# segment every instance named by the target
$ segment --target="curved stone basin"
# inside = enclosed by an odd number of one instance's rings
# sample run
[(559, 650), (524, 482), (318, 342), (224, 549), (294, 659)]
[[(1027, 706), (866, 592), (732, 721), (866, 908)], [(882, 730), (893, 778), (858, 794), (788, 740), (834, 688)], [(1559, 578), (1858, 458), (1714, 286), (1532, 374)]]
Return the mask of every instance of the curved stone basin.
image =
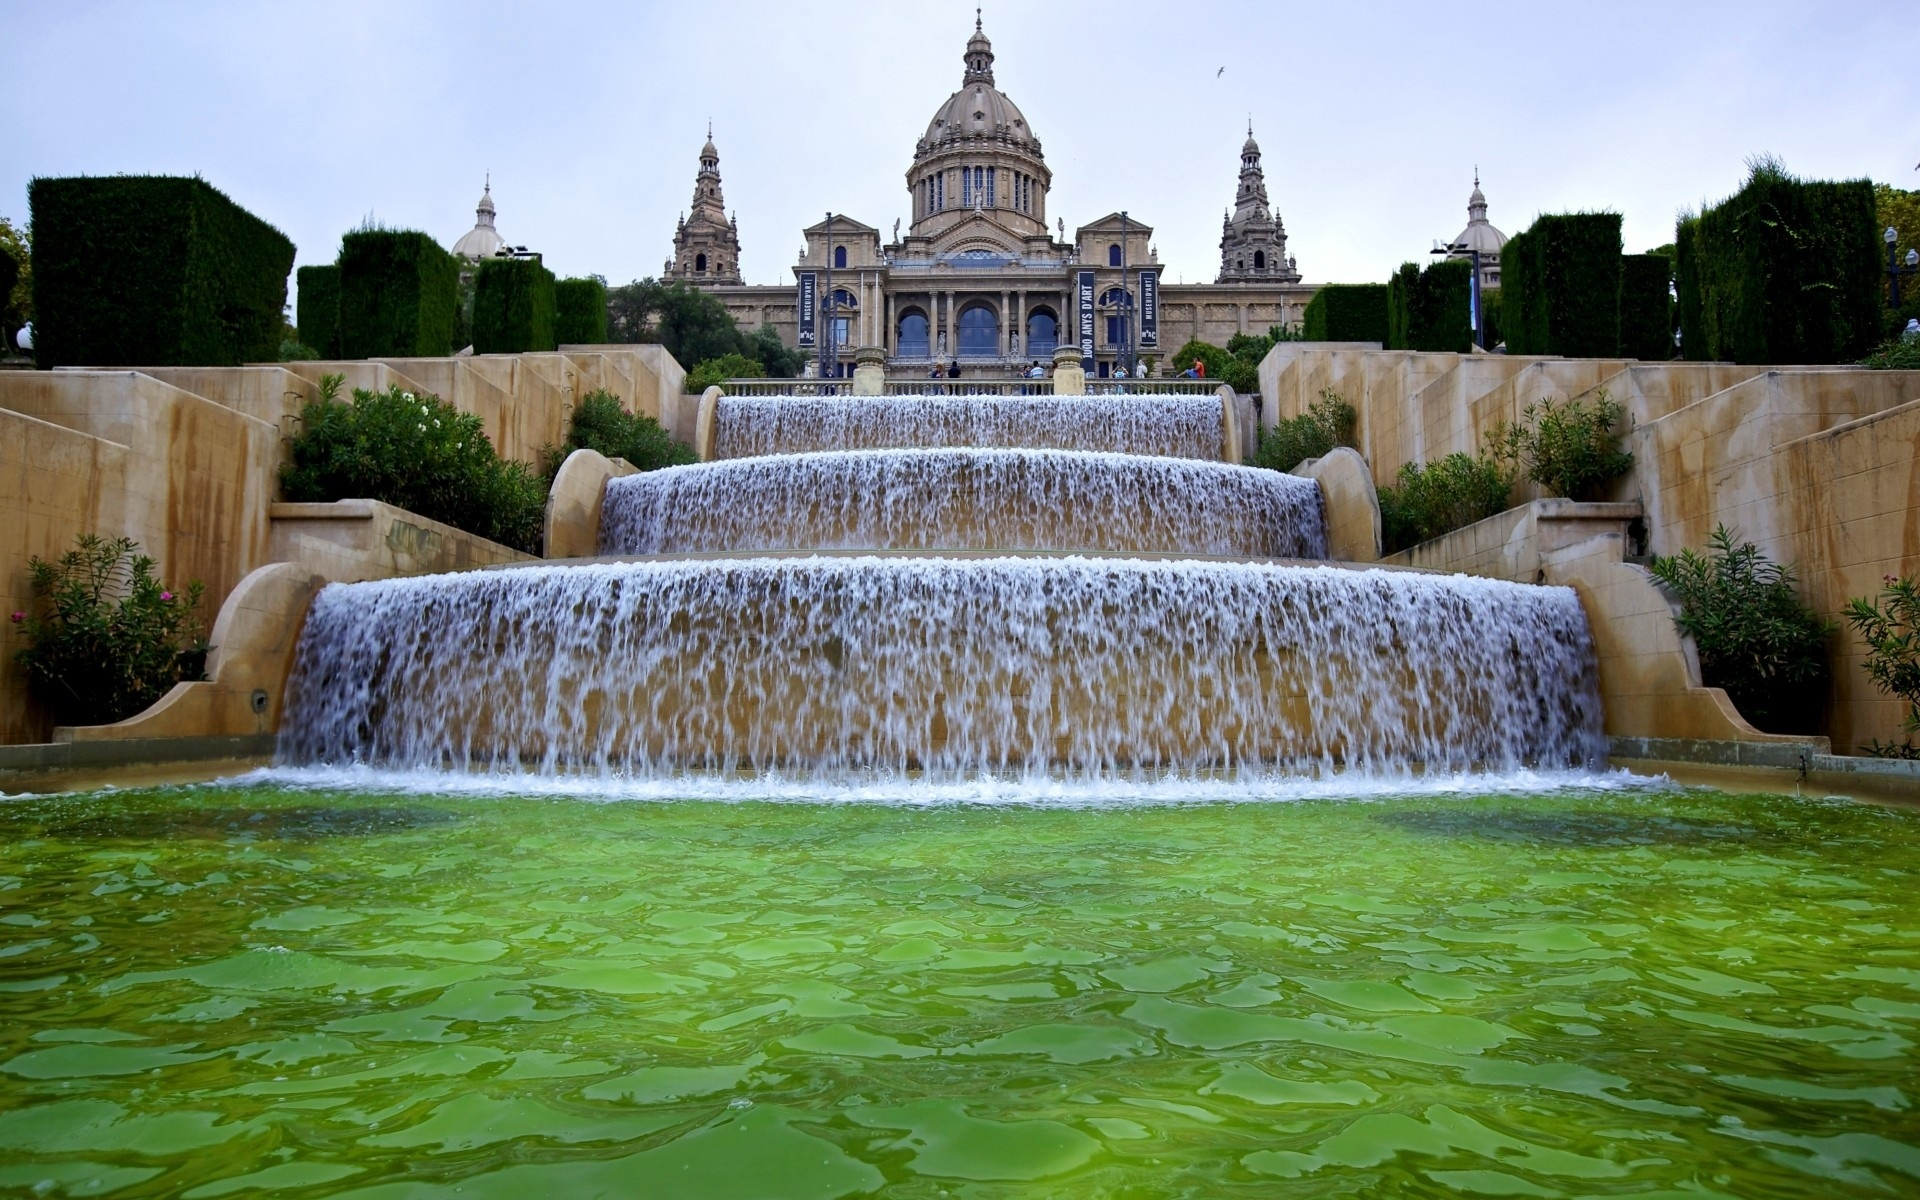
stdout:
[(1585, 615), (1571, 590), (1407, 573), (1241, 563), (1092, 558), (862, 557), (618, 562), (521, 568), (326, 587), (315, 601), (299, 648), (280, 753), (288, 763), (369, 762), (396, 766), (664, 773), (687, 767), (814, 773), (917, 768), (936, 774), (1280, 765), (1308, 770), (1560, 766), (1589, 762), (1603, 753), (1596, 671)]
[(1214, 460), (1223, 458), (1223, 404), (1217, 397), (1129, 396), (1089, 397), (721, 397), (715, 407), (714, 459), (843, 450), (954, 447), (1060, 449)]
[(600, 552), (606, 556), (744, 551), (929, 549), (1076, 550), (1318, 559), (1327, 554), (1323, 498), (1317, 482), (1277, 472), (1184, 459), (1075, 451), (956, 448), (815, 453), (732, 459), (609, 479), (601, 509)]

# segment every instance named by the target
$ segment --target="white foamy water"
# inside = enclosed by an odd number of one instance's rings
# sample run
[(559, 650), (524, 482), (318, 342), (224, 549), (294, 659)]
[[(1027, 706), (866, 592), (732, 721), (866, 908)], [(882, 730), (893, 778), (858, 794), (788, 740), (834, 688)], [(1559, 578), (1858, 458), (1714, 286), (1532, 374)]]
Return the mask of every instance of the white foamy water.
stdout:
[(1102, 809), (1133, 806), (1383, 800), (1425, 797), (1535, 794), (1570, 791), (1632, 792), (1670, 790), (1673, 781), (1610, 769), (1302, 772), (1252, 768), (1223, 772), (1130, 772), (1093, 775), (1058, 772), (1006, 772), (947, 777), (877, 771), (831, 776), (815, 773), (725, 774), (706, 770), (630, 775), (616, 770), (542, 773), (510, 769), (463, 771), (387, 768), (358, 763), (346, 766), (274, 766), (220, 781), (221, 785), (256, 783), (317, 790), (477, 797), (562, 797), (601, 802), (674, 802), (856, 804), (911, 807), (988, 806)]
[(1571, 590), (1402, 572), (1140, 560), (805, 559), (523, 568), (326, 587), (315, 600), (300, 644), (279, 746), (283, 763), (681, 781), (684, 768), (830, 782), (875, 772), (960, 783), (985, 777), (1112, 779), (1139, 772), (1233, 770), (1315, 775), (1572, 768), (1598, 763), (1604, 751), (1595, 661), (1584, 614)]
[(602, 506), (600, 552), (607, 555), (823, 549), (1073, 550), (1316, 559), (1327, 554), (1322, 492), (1316, 482), (1277, 472), (1184, 459), (1076, 451), (960, 449), (831, 452), (734, 459), (642, 473), (608, 481)]
[(721, 459), (846, 450), (949, 447), (1054, 449), (1219, 460), (1223, 445), (1222, 404), (1216, 397), (925, 397), (722, 397), (716, 406), (714, 456)]

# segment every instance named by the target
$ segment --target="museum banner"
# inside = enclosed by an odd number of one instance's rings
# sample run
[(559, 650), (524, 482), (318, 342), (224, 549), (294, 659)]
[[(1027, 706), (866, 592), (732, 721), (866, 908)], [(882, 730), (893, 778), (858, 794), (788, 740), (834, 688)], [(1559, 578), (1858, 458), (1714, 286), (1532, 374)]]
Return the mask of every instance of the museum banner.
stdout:
[(1095, 272), (1091, 270), (1082, 270), (1077, 273), (1077, 329), (1083, 369), (1088, 372), (1095, 370)]
[(1140, 316), (1139, 348), (1144, 351), (1158, 348), (1157, 273), (1149, 269), (1138, 272)]
[(798, 274), (798, 327), (797, 348), (811, 349), (816, 346), (816, 324), (818, 312), (817, 291), (817, 272), (803, 271)]

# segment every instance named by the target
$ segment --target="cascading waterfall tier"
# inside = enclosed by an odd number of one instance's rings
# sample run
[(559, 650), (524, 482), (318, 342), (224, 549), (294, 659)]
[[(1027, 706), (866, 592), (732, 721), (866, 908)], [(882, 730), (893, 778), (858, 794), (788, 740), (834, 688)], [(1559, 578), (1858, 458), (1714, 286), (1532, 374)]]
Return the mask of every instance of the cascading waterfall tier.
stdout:
[(1075, 451), (938, 449), (836, 452), (737, 459), (655, 471), (609, 480), (602, 505), (600, 553), (608, 556), (744, 551), (931, 549), (1067, 550), (1318, 559), (1327, 553), (1323, 499), (1318, 483), (1278, 472), (1179, 459)]
[(916, 447), (1030, 448), (1113, 452), (1220, 461), (1223, 451), (1222, 402), (1216, 397), (1136, 396), (1088, 397), (928, 397), (898, 396), (837, 398), (785, 397), (722, 397), (716, 405), (713, 455), (720, 459), (815, 452)]
[(690, 767), (821, 774), (922, 769), (935, 776), (1279, 767), (1290, 770), (1574, 766), (1602, 756), (1595, 657), (1583, 612), (1571, 590), (1406, 572), (1126, 559), (943, 559), (932, 557), (643, 562), (507, 569), (326, 587), (315, 600), (300, 643), (280, 745), (283, 762), (649, 775)]

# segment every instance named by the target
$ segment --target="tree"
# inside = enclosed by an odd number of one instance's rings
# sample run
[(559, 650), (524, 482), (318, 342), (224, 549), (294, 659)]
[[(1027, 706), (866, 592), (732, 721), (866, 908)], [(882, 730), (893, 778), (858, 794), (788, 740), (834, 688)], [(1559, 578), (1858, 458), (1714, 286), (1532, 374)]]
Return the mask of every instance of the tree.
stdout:
[(763, 324), (751, 337), (749, 355), (758, 359), (767, 378), (793, 378), (800, 374), (808, 357), (804, 351), (786, 347), (773, 327)]
[(644, 279), (609, 291), (609, 337), (616, 342), (658, 342), (682, 364), (695, 364), (734, 353), (745, 354), (751, 351), (746, 339), (717, 297), (677, 281), (663, 283), (652, 279)]
[(13, 261), (17, 270), (9, 289), (0, 289), (0, 332), (6, 336), (6, 345), (0, 348), (0, 353), (11, 352), (13, 334), (25, 324), (33, 320), (31, 254), (31, 226), (17, 227), (7, 218), (0, 216), (0, 251)]

